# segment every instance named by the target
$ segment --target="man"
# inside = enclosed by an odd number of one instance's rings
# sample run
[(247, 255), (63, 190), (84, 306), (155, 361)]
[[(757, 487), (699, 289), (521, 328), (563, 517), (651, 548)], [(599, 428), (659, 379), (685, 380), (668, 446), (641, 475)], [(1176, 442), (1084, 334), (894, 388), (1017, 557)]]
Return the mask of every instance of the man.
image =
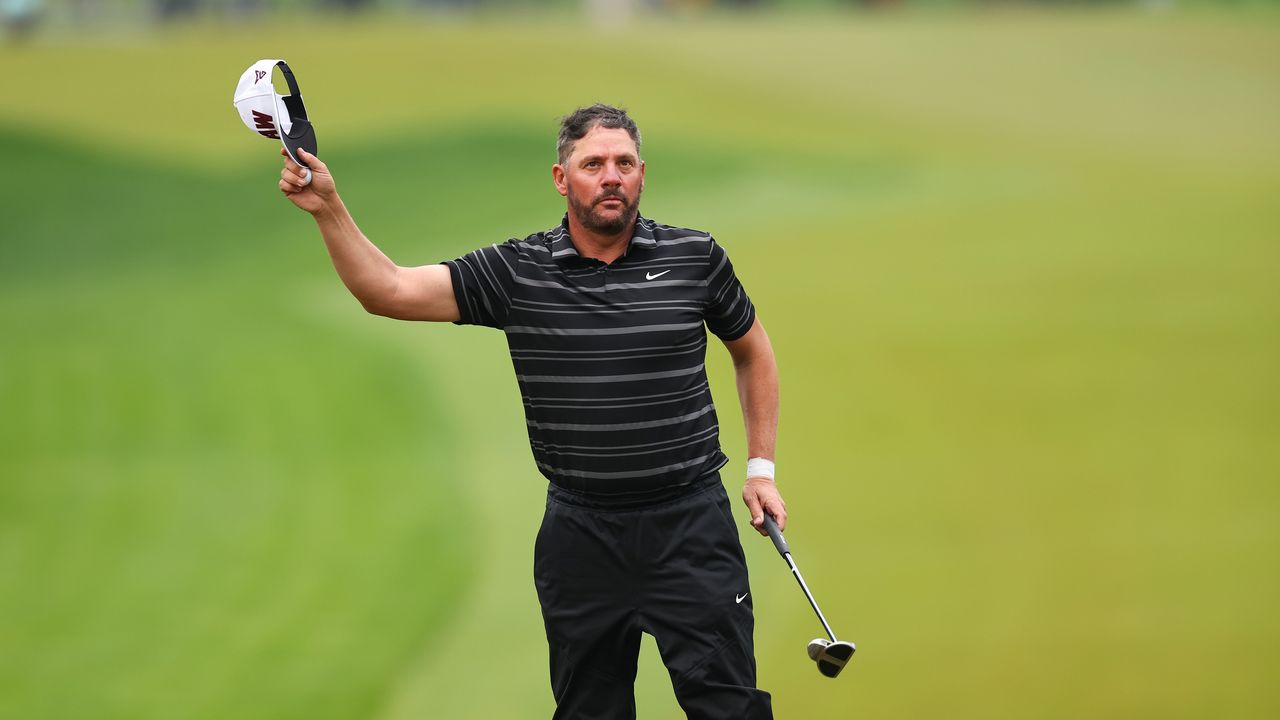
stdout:
[(279, 187), (293, 203), (314, 216), (341, 280), (369, 312), (394, 318), (484, 325), (505, 331), (522, 395), (533, 456), (549, 484), (546, 512), (535, 545), (535, 579), (548, 637), (555, 718), (635, 718), (633, 687), (641, 631), (654, 636), (681, 705), (690, 718), (737, 720), (772, 717), (769, 694), (756, 688), (752, 615), (746, 563), (718, 471), (727, 461), (718, 443), (718, 425), (704, 368), (706, 325), (724, 342), (733, 359), (751, 458), (742, 496), (761, 535), (765, 510), (786, 527), (785, 507), (772, 479), (778, 407), (777, 373), (770, 342), (722, 247), (707, 233), (661, 225), (638, 215), (645, 174), (638, 128), (624, 110), (597, 104), (563, 118), (552, 179), (569, 208), (560, 226), (435, 265), (399, 268), (364, 237), (343, 205), (326, 164), (303, 151), (315, 177), (307, 186), (303, 169), (286, 157)]

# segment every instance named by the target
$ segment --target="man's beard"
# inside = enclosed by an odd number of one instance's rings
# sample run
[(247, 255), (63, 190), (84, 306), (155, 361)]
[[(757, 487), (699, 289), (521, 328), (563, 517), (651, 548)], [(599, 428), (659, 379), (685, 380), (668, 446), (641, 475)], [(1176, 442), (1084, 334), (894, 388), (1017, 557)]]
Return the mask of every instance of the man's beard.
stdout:
[[(614, 191), (606, 191), (595, 197), (589, 204), (584, 205), (577, 203), (571, 191), (568, 196), (570, 208), (574, 215), (581, 225), (590, 231), (604, 235), (615, 235), (626, 229), (637, 217), (641, 191), (637, 191), (636, 197), (630, 203), (622, 193)], [(598, 209), (599, 204), (607, 198), (616, 198), (623, 203), (623, 211), (614, 217), (605, 217)]]

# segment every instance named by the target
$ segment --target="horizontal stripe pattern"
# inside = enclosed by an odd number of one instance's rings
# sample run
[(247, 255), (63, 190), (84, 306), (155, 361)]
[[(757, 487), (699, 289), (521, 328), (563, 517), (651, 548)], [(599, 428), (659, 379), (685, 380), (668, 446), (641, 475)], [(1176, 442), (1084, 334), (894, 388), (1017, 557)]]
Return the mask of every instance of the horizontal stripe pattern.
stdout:
[(559, 227), (477, 250), (448, 262), (462, 323), (504, 330), (524, 405), (531, 448), (538, 468), (553, 483), (580, 492), (632, 494), (692, 482), (720, 468), (727, 460), (719, 446), (717, 418), (705, 372), (707, 329), (726, 341), (743, 336), (754, 322), (755, 311), (723, 248), (708, 234), (640, 219), (626, 253), (610, 265), (580, 255), (569, 237), (566, 218)]

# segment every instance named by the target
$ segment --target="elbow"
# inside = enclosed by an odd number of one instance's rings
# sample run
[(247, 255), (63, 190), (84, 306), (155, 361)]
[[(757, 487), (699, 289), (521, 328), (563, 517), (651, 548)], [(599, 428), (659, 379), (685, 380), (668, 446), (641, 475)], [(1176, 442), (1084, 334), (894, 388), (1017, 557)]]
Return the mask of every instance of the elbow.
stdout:
[(362, 307), (368, 314), (385, 317), (395, 318), (396, 314), (391, 304), (384, 299), (376, 297), (356, 297)]
[(735, 371), (745, 373), (753, 373), (764, 372), (772, 374), (777, 374), (776, 358), (769, 347), (762, 347), (753, 352), (744, 352), (732, 357)]
[(399, 318), (398, 304), (400, 284), (398, 276), (381, 282), (365, 284), (357, 289), (352, 287), (352, 293), (367, 313), (374, 315), (392, 318)]
[(735, 372), (745, 375), (758, 376), (768, 376), (777, 374), (777, 368), (770, 358), (753, 358), (734, 363)]

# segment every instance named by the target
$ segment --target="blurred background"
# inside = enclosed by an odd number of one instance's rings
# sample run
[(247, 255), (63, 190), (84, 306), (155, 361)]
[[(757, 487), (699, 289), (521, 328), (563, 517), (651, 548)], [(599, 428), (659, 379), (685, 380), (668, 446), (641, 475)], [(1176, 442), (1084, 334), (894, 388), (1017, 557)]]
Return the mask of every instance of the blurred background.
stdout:
[[(230, 102), (238, 76), (258, 58), (286, 58), (298, 76), (325, 158), (360, 226), (400, 264), (432, 263), (557, 224), (564, 204), (549, 182), (558, 117), (595, 100), (626, 105), (642, 127), (649, 176), (642, 212), (663, 222), (711, 230), (728, 250), (777, 347), (784, 400), (777, 461), (797, 559), (836, 631), (860, 646), (850, 671), (830, 682), (804, 656), (820, 628), (772, 545), (750, 532), (737, 499), (745, 456), (729, 356), (714, 342), (707, 356), (730, 464), (724, 472), (752, 567), (760, 680), (784, 718), (1277, 718), (1280, 706), (1280, 38), (1276, 2), (1031, 2), (772, 0), (0, 0), (0, 608), (0, 717), (19, 719), (548, 718), (546, 646), (530, 573), (545, 484), (533, 468), (504, 337), (491, 329), (401, 323), (365, 315), (336, 278), (311, 220), (280, 197), (278, 144), (247, 132)], [(641, 718), (682, 718), (651, 640), (645, 639), (637, 694)]]

